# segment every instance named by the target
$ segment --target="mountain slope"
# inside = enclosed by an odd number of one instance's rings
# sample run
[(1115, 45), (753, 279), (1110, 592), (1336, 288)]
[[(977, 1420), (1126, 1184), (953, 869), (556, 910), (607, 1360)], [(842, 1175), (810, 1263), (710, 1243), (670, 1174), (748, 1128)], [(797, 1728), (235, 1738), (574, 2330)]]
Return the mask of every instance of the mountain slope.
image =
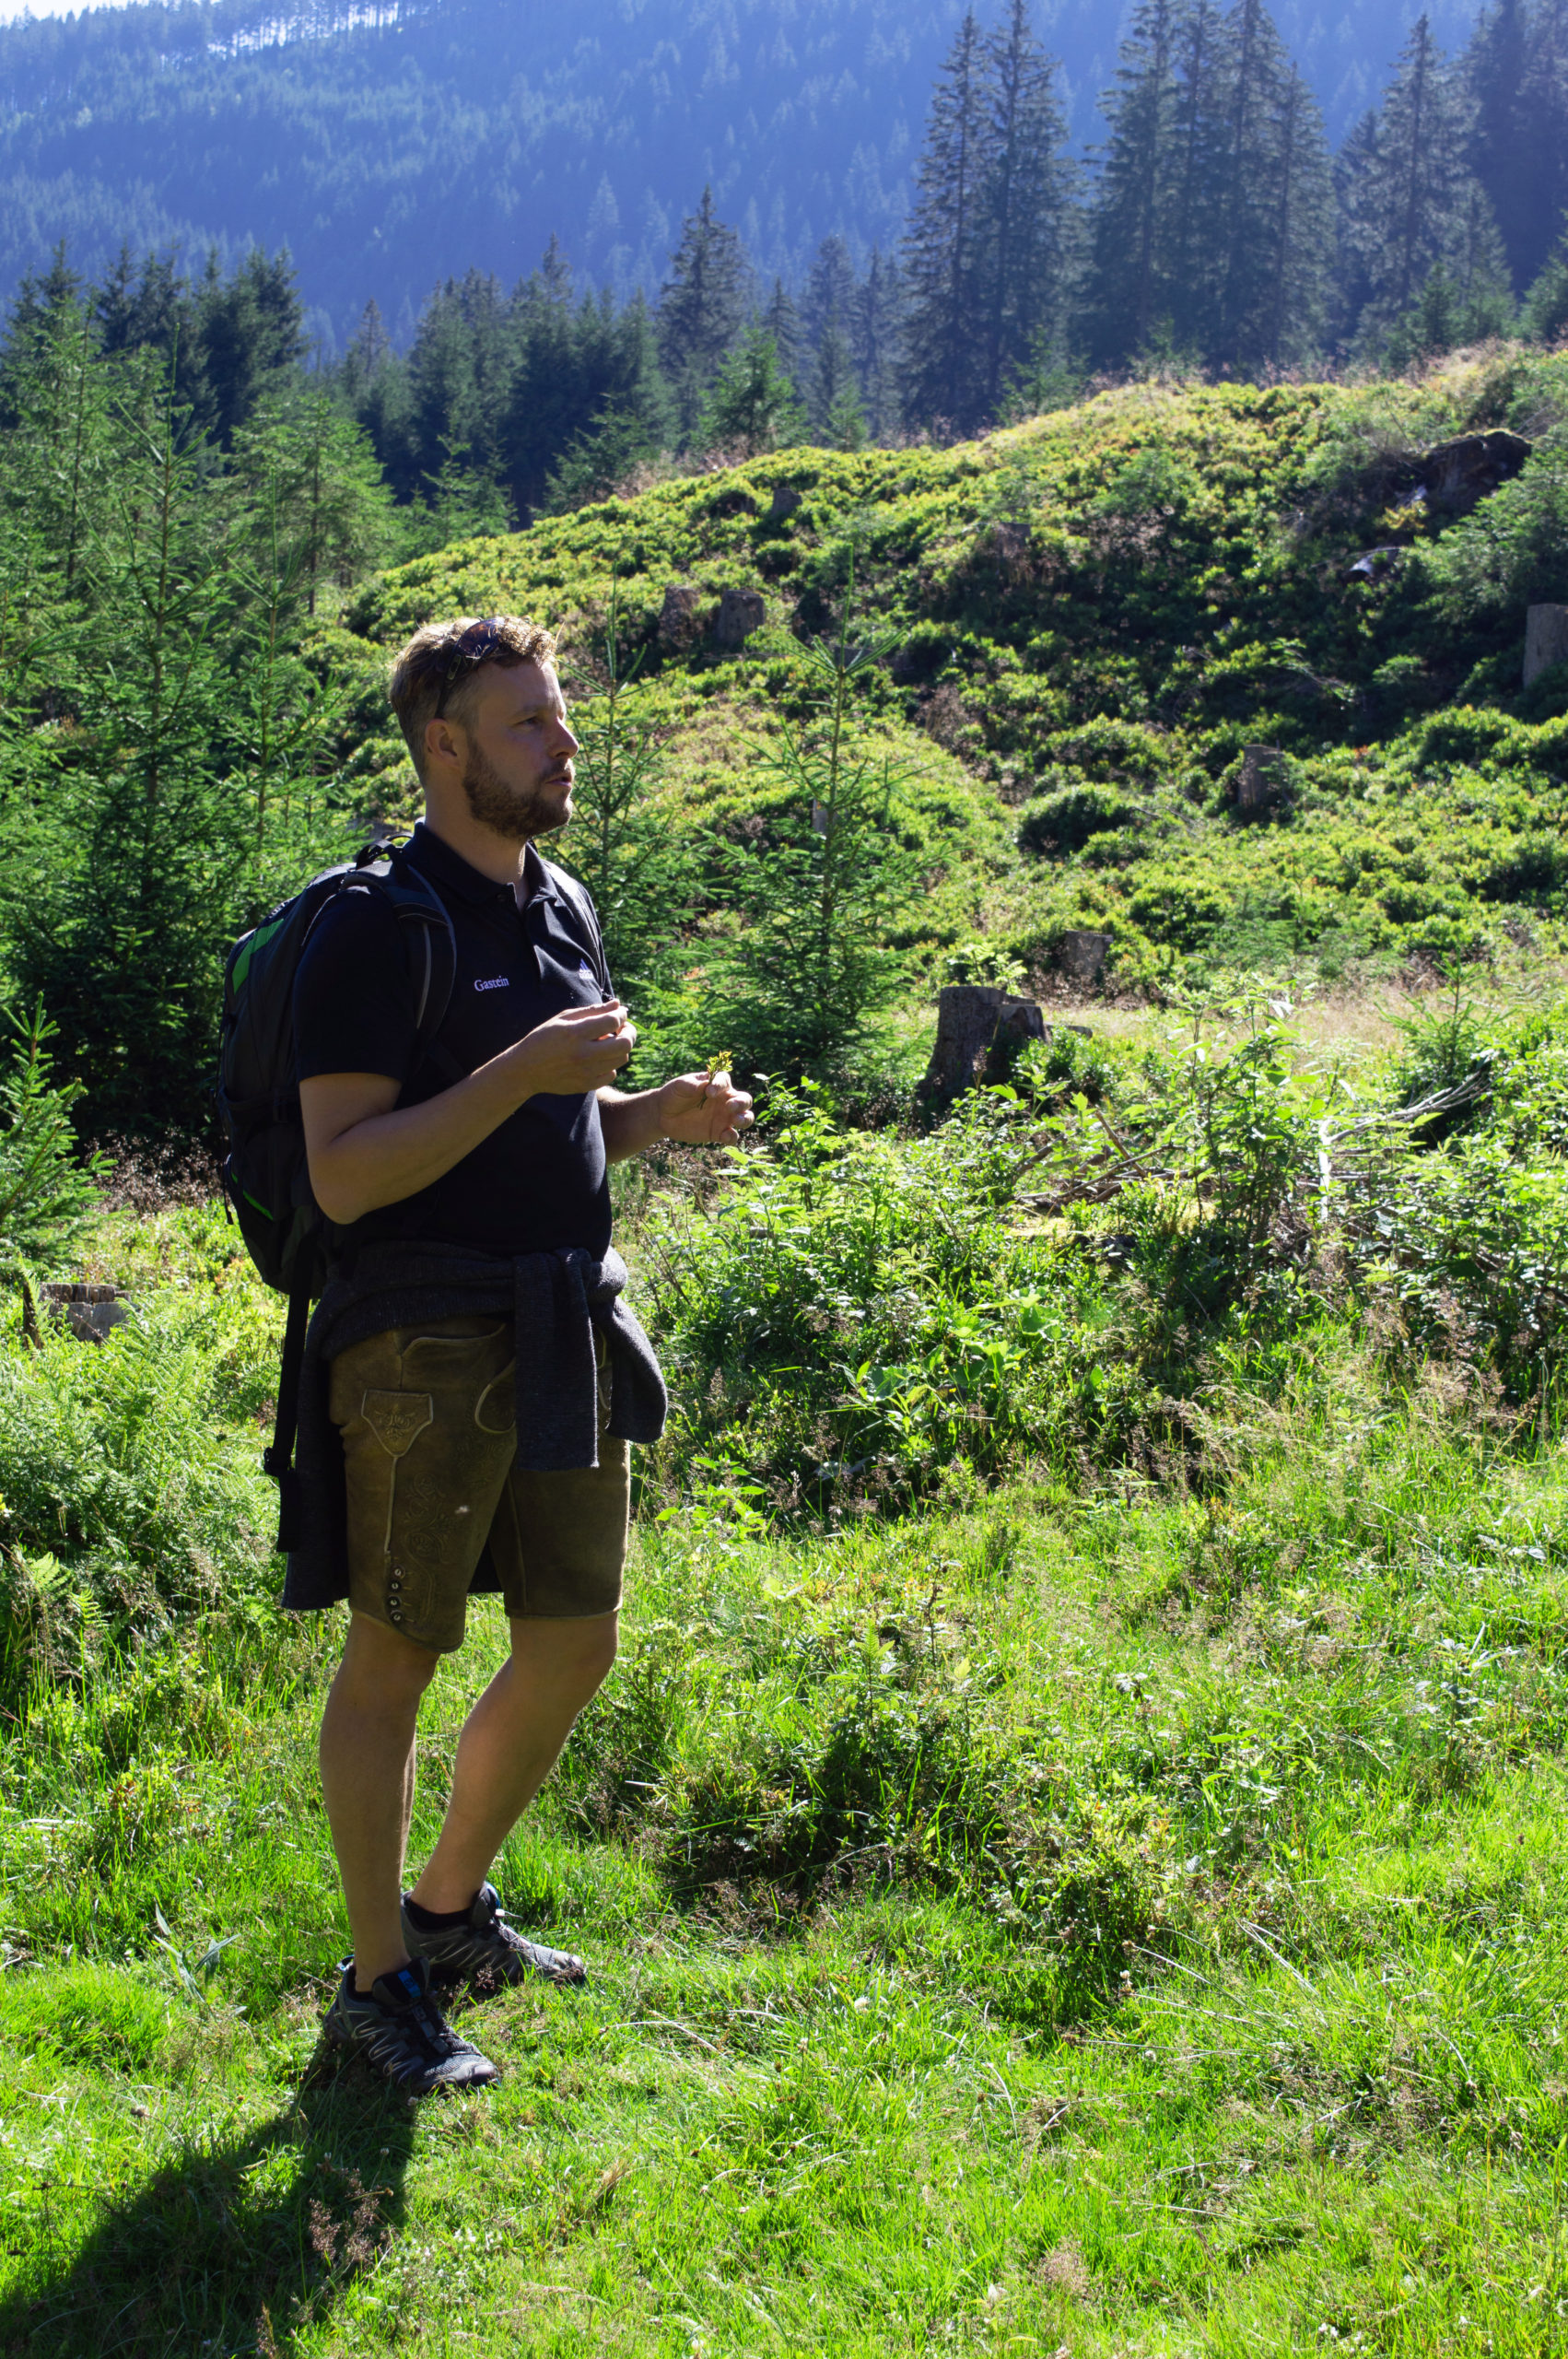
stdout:
[[(805, 710), (801, 638), (831, 626), (854, 553), (861, 600), (901, 643), (872, 675), (865, 724), (903, 754), (919, 780), (901, 822), (929, 855), (929, 895), (910, 924), (933, 958), (978, 931), (1047, 982), (1078, 929), (1110, 937), (1104, 982), (1141, 990), (1174, 974), (1282, 963), (1339, 974), (1350, 961), (1443, 958), (1553, 936), (1568, 889), (1557, 817), (1568, 778), (1568, 677), (1561, 665), (1524, 691), (1518, 672), (1532, 563), (1568, 581), (1568, 357), (1462, 366), (1424, 386), (1129, 388), (949, 452), (788, 452), (457, 548), (380, 578), (328, 641), (364, 663), (428, 616), (515, 606), (558, 626), (568, 675), (591, 689), (591, 640), (614, 590), (627, 645), (644, 652), (640, 709), (671, 734), (669, 825), (755, 833), (778, 790), (758, 769), (782, 711)], [(667, 649), (659, 629), (667, 588), (694, 582), (708, 613), (726, 586), (761, 589), (768, 624), (742, 654)], [(1420, 499), (1434, 445), (1526, 428), (1518, 440), (1465, 446), (1505, 454), (1468, 516)], [(365, 801), (396, 809), (412, 783), (369, 693), (347, 768)], [(1539, 540), (1488, 588), (1463, 589), (1477, 551), (1516, 549), (1529, 517)], [(1248, 804), (1246, 747), (1277, 748)]]
[[(124, 243), (236, 252), (251, 241), (294, 252), (315, 332), (330, 356), (371, 296), (404, 332), (433, 283), (473, 265), (509, 280), (532, 266), (554, 232), (576, 268), (622, 292), (658, 286), (680, 220), (708, 180), (764, 274), (797, 275), (821, 238), (840, 231), (859, 255), (897, 238), (934, 75), (963, 10), (951, 0), (583, 0), (571, 11), (523, 9), (502, 0), (219, 0), (142, 5), (0, 27), (0, 297), (64, 238), (77, 266), (97, 274)], [(1405, 34), (1400, 0), (1377, 0), (1331, 29), (1301, 0), (1276, 10), (1281, 33), (1316, 89), (1337, 139), (1375, 94)], [(1117, 26), (1089, 0), (1060, 0), (1041, 14), (1046, 40), (1059, 57), (1075, 137), (1093, 137), (1097, 97), (1115, 71)], [(1472, 0), (1445, 0), (1433, 19), (1441, 38), (1462, 41), (1474, 17)]]

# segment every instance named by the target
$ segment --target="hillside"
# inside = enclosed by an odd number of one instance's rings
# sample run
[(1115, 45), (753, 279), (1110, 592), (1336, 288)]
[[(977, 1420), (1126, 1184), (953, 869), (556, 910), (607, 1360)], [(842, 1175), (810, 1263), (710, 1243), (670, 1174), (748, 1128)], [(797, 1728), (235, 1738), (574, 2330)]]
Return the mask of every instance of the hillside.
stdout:
[[(1129, 387), (949, 452), (786, 452), (591, 508), (509, 538), (464, 544), (382, 577), (354, 602), (328, 643), (373, 679), (374, 653), (430, 616), (513, 606), (555, 623), (583, 689), (593, 686), (587, 652), (614, 588), (626, 641), (645, 658), (637, 707), (670, 733), (667, 825), (693, 836), (766, 805), (755, 758), (804, 693), (801, 639), (830, 626), (854, 556), (862, 616), (894, 639), (866, 696), (866, 723), (906, 759), (902, 829), (926, 863), (927, 895), (907, 923), (929, 987), (955, 946), (978, 934), (1050, 988), (1070, 933), (1108, 935), (1104, 988), (1141, 993), (1164, 978), (1262, 965), (1337, 979), (1352, 967), (1481, 956), (1554, 942), (1567, 866), (1556, 819), (1568, 770), (1568, 681), (1560, 666), (1523, 690), (1519, 675), (1527, 603), (1568, 592), (1568, 506), (1562, 458), (1568, 359), (1504, 356), (1457, 364), (1422, 386)], [(669, 649), (659, 629), (667, 588), (696, 584), (709, 613), (726, 587), (761, 591), (767, 622), (740, 654)], [(412, 781), (369, 689), (351, 734), (345, 787), (383, 810), (402, 807)], [(1449, 500), (1429, 452), (1457, 440), (1472, 476)], [(1258, 800), (1243, 783), (1246, 746), (1273, 748)]]
[[(375, 0), (377, 5), (154, 2), (0, 28), (0, 300), (64, 238), (77, 267), (99, 275), (123, 245), (238, 256), (251, 241), (292, 251), (316, 333), (330, 357), (371, 297), (404, 336), (433, 283), (474, 266), (509, 281), (533, 266), (554, 232), (575, 268), (622, 293), (660, 284), (676, 228), (708, 180), (763, 274), (797, 277), (823, 237), (841, 232), (857, 256), (897, 238), (932, 79), (963, 11), (957, 0), (895, 8), (888, 1), (761, 0), (589, 1), (569, 12), (520, 10), (491, 0)], [(1405, 12), (1385, 0), (1331, 26), (1297, 0), (1278, 11), (1281, 33), (1316, 92), (1337, 143), (1372, 101), (1405, 34)], [(1095, 135), (1095, 106), (1116, 66), (1117, 23), (1083, 0), (1062, 0), (1047, 27), (1077, 142)], [(1477, 11), (1464, 0), (1433, 10), (1433, 32), (1451, 47), (1464, 41)]]

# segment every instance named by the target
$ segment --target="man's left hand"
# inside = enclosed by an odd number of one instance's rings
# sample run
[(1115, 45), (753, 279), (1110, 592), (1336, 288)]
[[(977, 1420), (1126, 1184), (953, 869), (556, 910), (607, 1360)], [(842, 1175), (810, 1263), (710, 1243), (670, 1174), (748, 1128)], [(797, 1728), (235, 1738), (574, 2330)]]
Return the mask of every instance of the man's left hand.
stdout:
[(699, 1072), (667, 1080), (661, 1092), (661, 1126), (664, 1136), (682, 1143), (702, 1145), (734, 1144), (754, 1121), (752, 1097), (733, 1087), (727, 1079), (716, 1080)]

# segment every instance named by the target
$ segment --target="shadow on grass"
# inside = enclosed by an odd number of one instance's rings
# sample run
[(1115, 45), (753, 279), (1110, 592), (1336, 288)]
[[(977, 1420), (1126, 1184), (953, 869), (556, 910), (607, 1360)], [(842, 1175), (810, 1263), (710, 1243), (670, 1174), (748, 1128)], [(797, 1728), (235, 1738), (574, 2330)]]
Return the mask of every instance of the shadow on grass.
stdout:
[(0, 2307), (0, 2359), (180, 2359), (205, 2351), (280, 2359), (302, 2330), (325, 2319), (356, 2277), (380, 2256), (401, 2224), (404, 2178), (412, 2147), (417, 2105), (352, 2064), (330, 2079), (319, 2050), (288, 2108), (241, 2136), (194, 2140), (127, 2198), (107, 2209), (88, 2238), (65, 2255), (53, 2252), (46, 2221), (35, 2264)]

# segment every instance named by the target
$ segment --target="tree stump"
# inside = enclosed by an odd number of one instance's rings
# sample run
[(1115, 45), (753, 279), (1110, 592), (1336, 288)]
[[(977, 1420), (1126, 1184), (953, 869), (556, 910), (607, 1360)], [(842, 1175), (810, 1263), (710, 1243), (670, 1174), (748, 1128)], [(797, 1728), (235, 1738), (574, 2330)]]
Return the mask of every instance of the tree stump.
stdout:
[(1051, 1035), (1040, 1005), (1031, 1000), (1004, 996), (986, 1059), (985, 1078), (988, 1083), (1001, 1084), (1010, 1080), (1020, 1053), (1029, 1040), (1048, 1040)]
[(944, 1104), (973, 1086), (989, 1051), (1006, 994), (998, 986), (954, 985), (942, 988), (939, 993), (937, 1036), (921, 1094)]
[(713, 640), (720, 650), (735, 652), (743, 648), (751, 634), (761, 628), (766, 618), (765, 602), (760, 593), (751, 589), (727, 588), (722, 592), (713, 627)]
[(769, 521), (776, 522), (785, 522), (791, 518), (802, 505), (803, 494), (797, 487), (780, 482), (774, 485), (768, 511)]
[(124, 1322), (130, 1314), (119, 1288), (112, 1285), (77, 1282), (50, 1282), (41, 1286), (41, 1298), (46, 1314), (64, 1322), (78, 1340), (100, 1343), (113, 1328)]
[(1568, 604), (1534, 604), (1527, 609), (1522, 686), (1528, 687), (1540, 674), (1554, 663), (1568, 660)]
[(1240, 813), (1255, 813), (1265, 809), (1284, 795), (1287, 775), (1284, 756), (1281, 748), (1263, 745), (1244, 746), (1242, 768), (1236, 785), (1236, 806)]
[(667, 586), (658, 626), (658, 640), (661, 651), (667, 654), (685, 652), (696, 642), (700, 627), (697, 610), (701, 593), (695, 585), (675, 585)]
[(1072, 981), (1087, 988), (1097, 982), (1111, 947), (1112, 938), (1108, 933), (1088, 930), (1070, 930), (1059, 937), (1054, 949), (1059, 968)]

